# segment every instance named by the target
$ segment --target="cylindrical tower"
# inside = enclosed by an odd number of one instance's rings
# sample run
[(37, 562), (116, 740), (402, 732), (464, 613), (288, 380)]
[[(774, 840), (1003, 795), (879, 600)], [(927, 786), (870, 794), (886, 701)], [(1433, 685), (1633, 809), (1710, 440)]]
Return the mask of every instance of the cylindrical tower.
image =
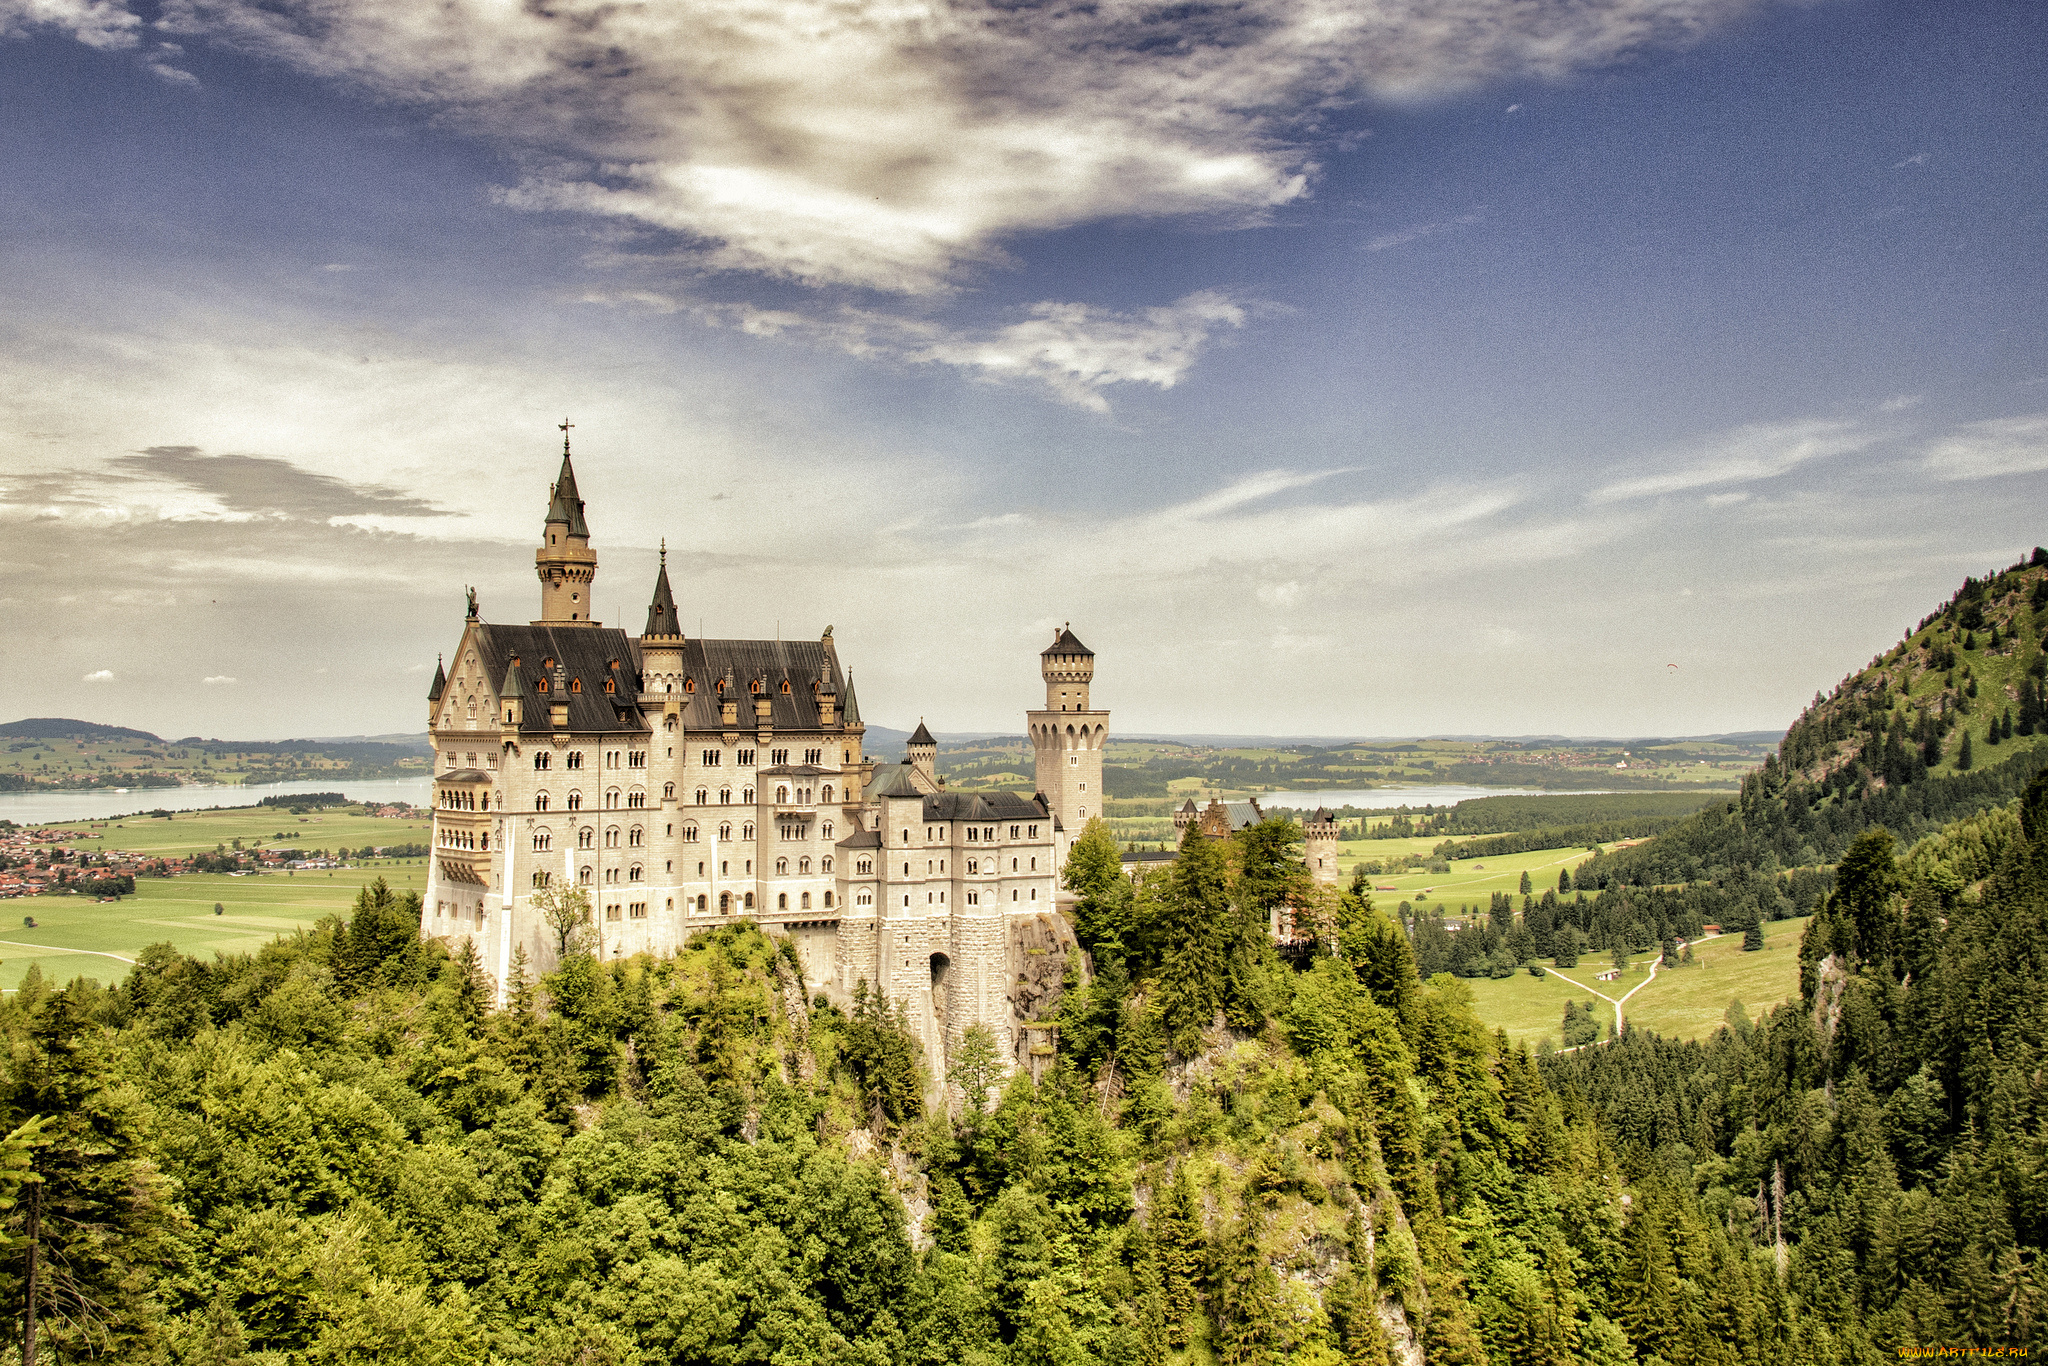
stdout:
[(1056, 632), (1053, 643), (1041, 653), (1041, 673), (1046, 685), (1046, 707), (1027, 714), (1028, 731), (1034, 748), (1037, 792), (1045, 797), (1063, 830), (1055, 853), (1062, 865), (1068, 848), (1091, 817), (1106, 814), (1106, 796), (1102, 782), (1102, 757), (1107, 735), (1108, 710), (1094, 710), (1089, 702), (1095, 654), (1065, 625)]
[(557, 481), (553, 485), (541, 544), (536, 553), (536, 572), (542, 586), (542, 616), (534, 625), (585, 625), (591, 623), (591, 594), (598, 562), (589, 544), (589, 533), (570, 458), (568, 430), (571, 425), (565, 419), (563, 459)]

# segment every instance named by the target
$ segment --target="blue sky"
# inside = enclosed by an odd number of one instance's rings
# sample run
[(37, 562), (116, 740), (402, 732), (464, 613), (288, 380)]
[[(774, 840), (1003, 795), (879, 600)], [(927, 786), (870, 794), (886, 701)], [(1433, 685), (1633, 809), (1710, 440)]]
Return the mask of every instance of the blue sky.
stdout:
[(1690, 733), (1783, 726), (1811, 694), (1865, 661), (1960, 582), (2047, 539), (2048, 342), (2044, 342), (2044, 19), (2020, 4), (1251, 0), (1227, 6), (832, 5), (793, 0), (523, 10), (481, 3), (0, 0), (0, 432), (0, 626), (38, 667), (13, 676), (8, 709), (226, 736), (415, 729), (434, 651), (453, 646), (466, 582), (497, 621), (536, 611), (529, 557), (566, 412), (601, 561), (599, 613), (636, 629), (664, 536), (685, 617), (711, 635), (835, 632), (873, 720), (959, 730), (1016, 726), (1049, 628), (1067, 620), (1101, 654), (1098, 693), (1126, 730), (1316, 733)]

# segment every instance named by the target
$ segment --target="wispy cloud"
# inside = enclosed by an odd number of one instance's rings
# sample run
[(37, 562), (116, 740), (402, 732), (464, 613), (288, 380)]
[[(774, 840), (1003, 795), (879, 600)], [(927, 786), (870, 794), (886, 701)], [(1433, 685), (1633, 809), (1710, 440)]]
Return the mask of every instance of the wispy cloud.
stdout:
[(1588, 498), (1597, 505), (1779, 478), (1810, 462), (1852, 453), (1875, 444), (1880, 435), (1851, 423), (1836, 421), (1806, 421), (1780, 424), (1752, 424), (1715, 437), (1691, 448), (1646, 463), (1667, 463), (1670, 467), (1660, 472), (1616, 480), (1595, 489)]
[(234, 677), (222, 675), (214, 675), (203, 678), (202, 683), (206, 686), (212, 686), (235, 685), (238, 680)]
[(1431, 223), (1417, 225), (1372, 237), (1363, 244), (1363, 250), (1377, 252), (1397, 247), (1419, 240), (1475, 224), (1482, 220), (1483, 214), (1475, 212)]
[(312, 472), (278, 457), (240, 454), (209, 455), (192, 446), (158, 446), (114, 458), (110, 463), (116, 470), (178, 484), (210, 497), (227, 513), (322, 520), (352, 516), (429, 517), (448, 515), (434, 504), (381, 485), (352, 484), (329, 475)]
[(87, 673), (82, 676), (82, 681), (89, 683), (106, 683), (115, 681), (115, 674), (109, 669), (99, 669)]
[(1897, 170), (1912, 166), (1924, 165), (1931, 159), (1928, 152), (1922, 151), (1906, 157), (1892, 165), (1891, 169)]
[[(697, 266), (914, 294), (945, 290), (969, 270), (1001, 261), (1017, 235), (1119, 216), (1207, 215), (1246, 222), (1308, 193), (1317, 171), (1310, 140), (1320, 110), (1359, 96), (1413, 99), (1501, 77), (1554, 77), (1695, 39), (1758, 0), (1590, 0), (1567, 6), (1484, 0), (1388, 0), (1357, 7), (1316, 0), (1205, 0), (1168, 10), (1129, 1), (1064, 7), (823, 0), (720, 0), (623, 6), (592, 0), (537, 6), (462, 0), (424, 7), (413, 0), (163, 0), (155, 26), (184, 40), (219, 43), (438, 114), (502, 140), (528, 164), (502, 201), (520, 208), (581, 213), (675, 235)], [(139, 43), (137, 14), (111, 0), (2, 0), (13, 26), (52, 25), (103, 47)]]
[(1254, 308), (1215, 290), (1198, 291), (1168, 305), (1126, 312), (1072, 302), (1042, 302), (1025, 307), (1021, 320), (992, 328), (962, 329), (924, 318), (908, 318), (877, 310), (846, 307), (830, 313), (693, 302), (652, 290), (586, 293), (585, 302), (693, 313), (711, 323), (766, 337), (786, 336), (833, 347), (849, 354), (910, 364), (937, 364), (956, 367), (993, 382), (1027, 382), (1047, 387), (1064, 402), (1096, 412), (1108, 412), (1107, 389), (1135, 383), (1170, 390), (1183, 378), (1217, 334), (1242, 327)]
[(1924, 468), (1937, 478), (1949, 481), (1966, 481), (2048, 470), (2048, 413), (1970, 423), (1931, 445), (1924, 458)]

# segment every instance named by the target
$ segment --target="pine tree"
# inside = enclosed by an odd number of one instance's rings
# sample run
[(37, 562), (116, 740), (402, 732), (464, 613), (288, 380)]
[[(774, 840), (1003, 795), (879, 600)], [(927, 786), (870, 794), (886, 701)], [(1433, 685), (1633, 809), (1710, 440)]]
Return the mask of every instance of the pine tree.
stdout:
[(1518, 889), (1520, 894), (1525, 896), (1532, 895), (1533, 885), (1529, 872), (1525, 869), (1521, 875)]
[(1974, 764), (1971, 735), (1967, 728), (1964, 732), (1954, 767), (1958, 772), (1970, 770)]
[(1230, 942), (1234, 937), (1227, 886), (1228, 868), (1224, 843), (1205, 836), (1191, 823), (1183, 839), (1158, 908), (1161, 921), (1156, 937), (1162, 949), (1156, 980), (1158, 1005), (1170, 1042), (1184, 1054), (1193, 1053), (1221, 1007), (1230, 969)]
[(1760, 914), (1751, 914), (1744, 929), (1743, 952), (1762, 950), (1765, 946), (1765, 939)]
[(1558, 892), (1561, 896), (1571, 893), (1571, 875), (1570, 868), (1560, 868), (1558, 879)]
[(1192, 1187), (1185, 1164), (1178, 1167), (1174, 1179), (1153, 1214), (1152, 1230), (1163, 1290), (1165, 1321), (1172, 1346), (1186, 1347), (1201, 1311), (1199, 1292), (1204, 1260), (1204, 1238)]

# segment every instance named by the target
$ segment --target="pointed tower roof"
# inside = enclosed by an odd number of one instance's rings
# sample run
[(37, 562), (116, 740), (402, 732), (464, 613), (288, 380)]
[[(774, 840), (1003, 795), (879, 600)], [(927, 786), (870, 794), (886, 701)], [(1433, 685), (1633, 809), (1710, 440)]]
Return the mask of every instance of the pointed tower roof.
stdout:
[(908, 740), (907, 744), (929, 746), (936, 748), (936, 742), (921, 719), (918, 727)]
[(527, 689), (516, 659), (508, 664), (507, 671), (500, 690), (501, 699), (524, 699), (527, 695)]
[(438, 701), (443, 695), (446, 685), (446, 679), (442, 657), (437, 655), (437, 663), (436, 672), (430, 686), (428, 697), (430, 702)]
[(846, 679), (845, 697), (841, 711), (842, 723), (846, 725), (861, 724), (861, 719), (851, 671), (849, 669)]
[(643, 635), (647, 637), (678, 637), (682, 635), (669, 579), (666, 570), (665, 540), (661, 552), (661, 561), (657, 579), (650, 602), (646, 626)]
[(1063, 626), (1051, 646), (1041, 652), (1042, 656), (1063, 655), (1093, 656), (1094, 652), (1083, 644), (1072, 632), (1070, 627)]
[(568, 443), (568, 437), (565, 431), (564, 454), (558, 477), (551, 491), (551, 499), (546, 522), (567, 524), (567, 535), (588, 539), (589, 531), (584, 516), (584, 505), (578, 494)]

